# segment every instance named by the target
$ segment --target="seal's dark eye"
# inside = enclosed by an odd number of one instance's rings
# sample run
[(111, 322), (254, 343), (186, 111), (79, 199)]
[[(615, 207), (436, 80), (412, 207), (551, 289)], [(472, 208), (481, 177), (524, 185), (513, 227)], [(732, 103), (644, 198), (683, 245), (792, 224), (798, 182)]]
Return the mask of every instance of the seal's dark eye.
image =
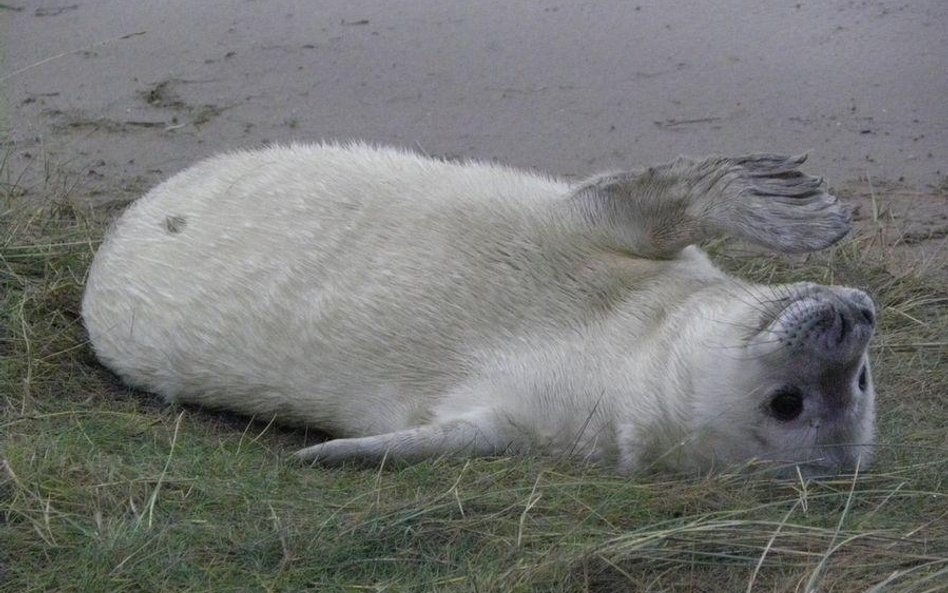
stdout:
[(786, 422), (796, 419), (803, 412), (803, 394), (799, 389), (792, 387), (785, 387), (776, 392), (770, 401), (769, 406), (770, 414), (779, 421)]
[(858, 386), (860, 390), (864, 392), (867, 388), (868, 384), (868, 371), (866, 366), (863, 366), (858, 379)]

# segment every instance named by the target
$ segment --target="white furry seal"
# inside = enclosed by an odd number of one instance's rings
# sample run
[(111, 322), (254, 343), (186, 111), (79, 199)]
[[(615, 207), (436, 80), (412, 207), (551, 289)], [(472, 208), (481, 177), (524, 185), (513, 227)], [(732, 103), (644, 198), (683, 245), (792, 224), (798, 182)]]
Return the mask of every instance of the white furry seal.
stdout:
[(803, 159), (764, 154), (735, 158), (682, 159), (639, 172), (604, 175), (576, 184), (487, 164), (456, 164), (363, 145), (297, 145), (219, 156), (176, 175), (133, 204), (118, 221), (93, 261), (83, 302), (84, 321), (98, 358), (132, 385), (181, 401), (312, 426), (340, 437), (299, 451), (301, 459), (333, 462), (532, 452), (596, 459), (625, 471), (655, 465), (693, 471), (755, 457), (830, 470), (849, 467), (870, 454), (874, 422), (874, 396), (866, 351), (874, 326), (874, 304), (859, 290), (810, 284), (763, 286), (740, 281), (716, 269), (694, 243), (726, 232), (784, 252), (814, 251), (838, 241), (851, 227), (848, 216), (818, 180), (796, 170)]

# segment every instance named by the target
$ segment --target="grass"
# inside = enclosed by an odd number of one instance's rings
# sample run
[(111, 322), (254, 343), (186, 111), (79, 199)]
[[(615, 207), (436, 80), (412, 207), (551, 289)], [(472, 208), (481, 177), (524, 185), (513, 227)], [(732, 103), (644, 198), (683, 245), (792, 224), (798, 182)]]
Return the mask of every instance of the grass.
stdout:
[(946, 423), (948, 304), (945, 288), (912, 270), (889, 271), (886, 249), (869, 234), (827, 253), (796, 260), (736, 256), (712, 245), (722, 265), (760, 281), (808, 280), (851, 284), (869, 289), (880, 305), (880, 330), (873, 347), (879, 413), (880, 455), (874, 468), (830, 479), (779, 480), (755, 468), (703, 477), (648, 476), (631, 479), (546, 459), (438, 460), (398, 469), (309, 468), (294, 463), (288, 455), (307, 440), (303, 433), (191, 408), (167, 408), (152, 397), (126, 388), (96, 362), (86, 343), (78, 313), (85, 271), (106, 226), (64, 197), (38, 207), (9, 182), (0, 188), (0, 591), (303, 591), (889, 591), (922, 592), (943, 590), (948, 579), (948, 524)]

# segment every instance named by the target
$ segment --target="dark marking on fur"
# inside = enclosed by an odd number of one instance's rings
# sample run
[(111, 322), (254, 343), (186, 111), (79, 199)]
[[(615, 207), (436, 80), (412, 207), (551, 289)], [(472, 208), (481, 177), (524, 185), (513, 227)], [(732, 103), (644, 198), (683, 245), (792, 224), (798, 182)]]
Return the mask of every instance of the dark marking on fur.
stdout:
[(181, 232), (186, 227), (187, 223), (186, 219), (184, 217), (175, 215), (168, 215), (164, 220), (163, 225), (166, 231), (170, 234), (176, 234)]

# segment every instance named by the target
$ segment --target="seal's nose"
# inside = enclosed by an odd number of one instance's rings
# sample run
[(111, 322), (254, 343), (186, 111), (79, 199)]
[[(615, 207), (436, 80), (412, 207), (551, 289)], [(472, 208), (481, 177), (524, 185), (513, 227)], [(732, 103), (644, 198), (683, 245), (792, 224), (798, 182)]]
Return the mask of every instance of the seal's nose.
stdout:
[(833, 360), (847, 364), (860, 355), (873, 334), (876, 320), (875, 308), (871, 298), (863, 292), (855, 289), (841, 288), (834, 288), (822, 297), (815, 297), (814, 302), (803, 310), (807, 312), (801, 316), (798, 328), (810, 339), (815, 346), (814, 354), (818, 354), (823, 359), (828, 361)]
[(874, 303), (870, 296), (861, 290), (850, 288), (836, 288), (836, 295), (845, 306), (843, 307), (849, 311), (854, 318), (853, 323), (861, 325), (867, 325), (870, 329), (874, 327), (876, 320), (876, 313)]
[(876, 321), (876, 312), (873, 300), (863, 291), (850, 288), (844, 288), (835, 290), (838, 301), (837, 309), (839, 315), (843, 316), (850, 325), (849, 330), (858, 333), (867, 332), (871, 334), (874, 329)]
[(871, 302), (863, 302), (863, 299), (855, 299), (851, 300), (843, 299), (835, 308), (835, 310), (830, 331), (837, 344), (841, 344), (854, 333), (871, 332), (875, 323), (875, 312)]

